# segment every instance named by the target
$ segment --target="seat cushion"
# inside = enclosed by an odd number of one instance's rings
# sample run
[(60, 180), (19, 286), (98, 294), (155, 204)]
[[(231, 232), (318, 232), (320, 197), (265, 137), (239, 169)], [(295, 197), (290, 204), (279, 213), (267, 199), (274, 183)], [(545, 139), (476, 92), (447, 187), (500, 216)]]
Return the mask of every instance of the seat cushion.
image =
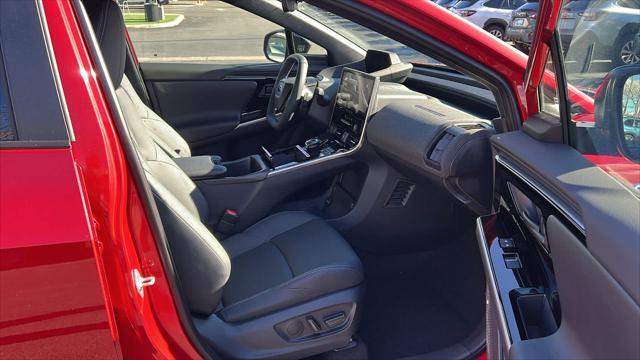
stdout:
[(238, 322), (254, 318), (334, 292), (359, 285), (363, 280), (362, 264), (353, 250), (340, 234), (323, 220), (306, 212), (281, 212), (264, 219), (243, 232), (224, 240), (223, 245), (231, 258), (232, 269), (230, 278), (223, 292), (223, 308), (219, 314), (225, 321)]

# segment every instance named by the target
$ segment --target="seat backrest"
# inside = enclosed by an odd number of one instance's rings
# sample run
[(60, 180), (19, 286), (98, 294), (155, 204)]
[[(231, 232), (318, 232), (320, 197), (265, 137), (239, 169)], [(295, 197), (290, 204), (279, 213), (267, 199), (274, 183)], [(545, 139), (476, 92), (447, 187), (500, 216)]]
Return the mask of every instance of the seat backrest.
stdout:
[(180, 157), (187, 157), (191, 156), (190, 148), (187, 142), (171, 126), (144, 103), (129, 80), (125, 75), (121, 84), (122, 88), (129, 94), (142, 121), (149, 131), (149, 133), (157, 144), (171, 157), (175, 158)]
[(128, 81), (124, 75), (126, 53), (123, 49), (126, 45), (123, 17), (116, 3), (109, 0), (85, 0), (85, 5), (91, 18), (96, 36), (115, 91), (119, 106), (150, 185), (160, 216), (182, 288), (191, 310), (196, 313), (207, 314), (213, 313), (220, 301), (223, 288), (229, 278), (231, 266), (229, 256), (217, 240), (203, 224), (207, 221), (209, 209), (205, 198), (195, 184), (175, 163), (159, 144), (145, 122), (138, 103), (140, 99), (135, 91), (127, 85)]
[[(114, 85), (121, 84), (124, 90), (130, 94), (135, 106), (141, 120), (149, 130), (150, 134), (156, 143), (168, 154), (172, 157), (188, 157), (192, 155), (188, 144), (181, 135), (164, 120), (144, 103), (137, 94), (129, 80), (125, 79), (121, 82), (124, 74), (111, 74), (117, 76), (118, 81), (113, 81)], [(110, 28), (108, 33), (103, 34), (97, 31), (107, 31), (106, 26), (108, 19), (122, 15), (119, 6), (106, 5), (103, 3), (115, 1), (95, 0), (85, 0), (84, 2), (87, 12), (92, 20), (104, 22), (103, 24), (93, 23), (98, 38), (103, 52), (103, 57), (106, 52), (114, 57), (111, 58), (119, 63), (111, 65), (120, 67), (125, 66), (126, 58), (126, 38), (120, 39), (119, 36), (125, 36), (124, 29), (116, 34)]]

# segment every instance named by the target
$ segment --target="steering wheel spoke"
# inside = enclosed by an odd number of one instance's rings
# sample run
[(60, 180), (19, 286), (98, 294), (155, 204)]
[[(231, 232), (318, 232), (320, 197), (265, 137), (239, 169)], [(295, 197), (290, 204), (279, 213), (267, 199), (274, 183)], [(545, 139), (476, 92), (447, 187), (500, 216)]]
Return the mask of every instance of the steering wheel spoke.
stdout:
[[(266, 116), (270, 125), (276, 129), (283, 129), (292, 118), (298, 107), (298, 105), (304, 94), (305, 84), (307, 75), (308, 65), (306, 58), (299, 54), (292, 54), (286, 58), (282, 65), (276, 80), (275, 85), (270, 97)], [(292, 71), (297, 65), (296, 77), (289, 77)]]

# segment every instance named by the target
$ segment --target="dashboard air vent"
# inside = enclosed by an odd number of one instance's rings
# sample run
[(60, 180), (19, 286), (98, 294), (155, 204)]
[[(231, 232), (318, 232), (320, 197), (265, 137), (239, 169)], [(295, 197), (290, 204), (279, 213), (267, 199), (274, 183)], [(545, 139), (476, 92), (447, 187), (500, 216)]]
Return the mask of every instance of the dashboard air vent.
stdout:
[(389, 197), (386, 203), (385, 207), (403, 207), (408, 201), (416, 185), (406, 180), (398, 180), (393, 191)]
[(440, 163), (443, 154), (445, 149), (449, 144), (455, 137), (455, 135), (447, 131), (441, 135), (441, 136), (436, 145), (433, 149), (429, 155), (429, 159), (438, 163)]

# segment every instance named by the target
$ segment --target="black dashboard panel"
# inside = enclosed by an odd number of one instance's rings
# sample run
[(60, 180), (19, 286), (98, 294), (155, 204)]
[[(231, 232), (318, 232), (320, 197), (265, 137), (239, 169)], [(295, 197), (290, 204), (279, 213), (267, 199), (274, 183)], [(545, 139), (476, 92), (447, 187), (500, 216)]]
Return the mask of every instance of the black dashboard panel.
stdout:
[(381, 109), (372, 117), (368, 126), (367, 135), (368, 142), (384, 157), (392, 163), (411, 170), (434, 181), (443, 186), (455, 197), (478, 214), (487, 213), (490, 209), (492, 189), (491, 156), (488, 138), (494, 132), (489, 122), (449, 106), (434, 98), (426, 97), (418, 99), (408, 99), (393, 101)]

